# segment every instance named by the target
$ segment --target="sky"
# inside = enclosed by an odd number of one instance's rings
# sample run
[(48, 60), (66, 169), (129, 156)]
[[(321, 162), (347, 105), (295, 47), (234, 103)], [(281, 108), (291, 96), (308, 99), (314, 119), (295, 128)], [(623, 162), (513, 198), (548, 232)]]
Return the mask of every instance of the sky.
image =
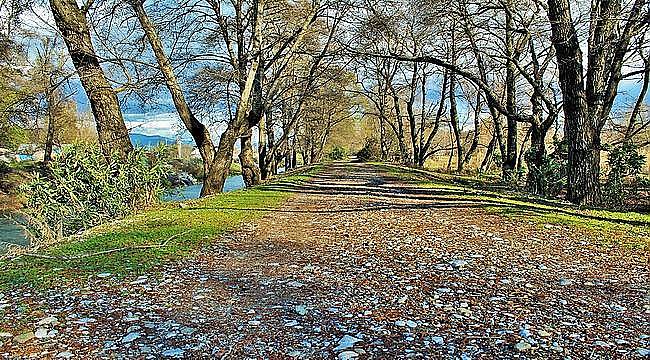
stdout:
[[(180, 135), (186, 142), (191, 140), (175, 110), (166, 88), (161, 88), (158, 98), (158, 105), (154, 107), (149, 106), (145, 108), (134, 99), (123, 99), (122, 104), (123, 115), (128, 129), (133, 133), (163, 136), (173, 139)], [(35, 4), (34, 8), (23, 15), (23, 23), (30, 30), (42, 33), (51, 33), (56, 30), (51, 26), (53, 22), (49, 9), (43, 4)], [(640, 90), (639, 80), (626, 80), (621, 83), (614, 111), (624, 111), (633, 106)], [(89, 111), (88, 100), (78, 80), (73, 78), (70, 85), (73, 95), (78, 104), (78, 110), (83, 111)], [(210, 130), (216, 138), (224, 130), (222, 126), (215, 126)], [(646, 102), (650, 102), (650, 94), (647, 95)], [(460, 113), (470, 113), (465, 110)]]

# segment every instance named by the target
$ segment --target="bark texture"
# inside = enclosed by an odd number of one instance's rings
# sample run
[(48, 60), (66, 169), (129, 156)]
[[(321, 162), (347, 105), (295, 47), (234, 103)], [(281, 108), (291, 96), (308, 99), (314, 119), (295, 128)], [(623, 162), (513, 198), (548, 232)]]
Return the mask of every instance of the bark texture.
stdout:
[(126, 126), (124, 122), (116, 93), (110, 85), (102, 69), (91, 40), (88, 24), (84, 13), (74, 0), (50, 0), (50, 5), (56, 25), (62, 35), (72, 61), (79, 75), (80, 80), (89, 100), (96, 124), (100, 147), (105, 156), (111, 156), (114, 152), (124, 159), (133, 149)]

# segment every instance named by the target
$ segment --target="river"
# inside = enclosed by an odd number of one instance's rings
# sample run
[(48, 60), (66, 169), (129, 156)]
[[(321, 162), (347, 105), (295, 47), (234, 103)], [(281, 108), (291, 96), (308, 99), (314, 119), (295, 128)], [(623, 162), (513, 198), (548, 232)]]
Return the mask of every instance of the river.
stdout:
[[(0, 254), (5, 248), (7, 243), (12, 244), (27, 245), (28, 241), (21, 227), (12, 220), (0, 213)], [(182, 201), (199, 198), (202, 184), (196, 184), (171, 190), (162, 196), (161, 201), (166, 202)], [(224, 192), (228, 192), (244, 188), (244, 184), (242, 175), (228, 177), (224, 185)]]

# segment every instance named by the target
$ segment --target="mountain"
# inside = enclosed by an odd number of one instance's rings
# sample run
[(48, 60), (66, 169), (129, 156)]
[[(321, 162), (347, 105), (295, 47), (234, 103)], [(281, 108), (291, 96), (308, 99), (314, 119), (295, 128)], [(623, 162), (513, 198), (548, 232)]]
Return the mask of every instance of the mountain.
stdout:
[(145, 147), (149, 148), (154, 147), (162, 143), (162, 144), (171, 145), (177, 142), (173, 139), (156, 135), (148, 135), (133, 133), (129, 135), (132, 142), (134, 146), (138, 146)]

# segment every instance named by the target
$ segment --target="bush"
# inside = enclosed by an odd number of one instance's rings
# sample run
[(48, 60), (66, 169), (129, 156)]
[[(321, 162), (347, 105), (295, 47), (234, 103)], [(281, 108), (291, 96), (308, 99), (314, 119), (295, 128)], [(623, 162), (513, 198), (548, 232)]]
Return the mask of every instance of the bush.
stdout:
[(347, 156), (347, 152), (343, 147), (339, 146), (335, 146), (328, 152), (327, 157), (330, 160), (334, 160), (334, 161), (347, 159), (346, 158)]
[(367, 138), (364, 146), (356, 155), (359, 160), (363, 162), (372, 161), (376, 161), (381, 159), (381, 148), (379, 142), (376, 138), (371, 137)]
[(640, 175), (646, 158), (640, 154), (636, 145), (629, 143), (625, 143), (609, 149), (608, 160), (609, 170), (606, 181), (603, 187), (603, 198), (605, 205), (617, 209), (624, 208), (629, 201), (636, 199), (639, 195), (640, 189), (648, 185), (648, 180), (644, 178)]
[(137, 209), (149, 206), (157, 202), (164, 187), (164, 180), (169, 169), (162, 147), (148, 151), (136, 148), (124, 162), (116, 156), (106, 159), (96, 145), (75, 145), (64, 149), (50, 164), (44, 175), (35, 174), (33, 180), (21, 187), (27, 198), (27, 213), (33, 226), (32, 231), (35, 238), (67, 236), (111, 220), (122, 217)]
[[(559, 195), (566, 187), (568, 180), (567, 176), (568, 148), (566, 142), (562, 141), (554, 141), (554, 147), (555, 149), (553, 153), (545, 155), (543, 159), (542, 165), (538, 168), (528, 161), (529, 167), (528, 171), (539, 181), (535, 183), (528, 182), (529, 190), (537, 194), (546, 196), (555, 197)], [(529, 152), (526, 156), (533, 156)]]

